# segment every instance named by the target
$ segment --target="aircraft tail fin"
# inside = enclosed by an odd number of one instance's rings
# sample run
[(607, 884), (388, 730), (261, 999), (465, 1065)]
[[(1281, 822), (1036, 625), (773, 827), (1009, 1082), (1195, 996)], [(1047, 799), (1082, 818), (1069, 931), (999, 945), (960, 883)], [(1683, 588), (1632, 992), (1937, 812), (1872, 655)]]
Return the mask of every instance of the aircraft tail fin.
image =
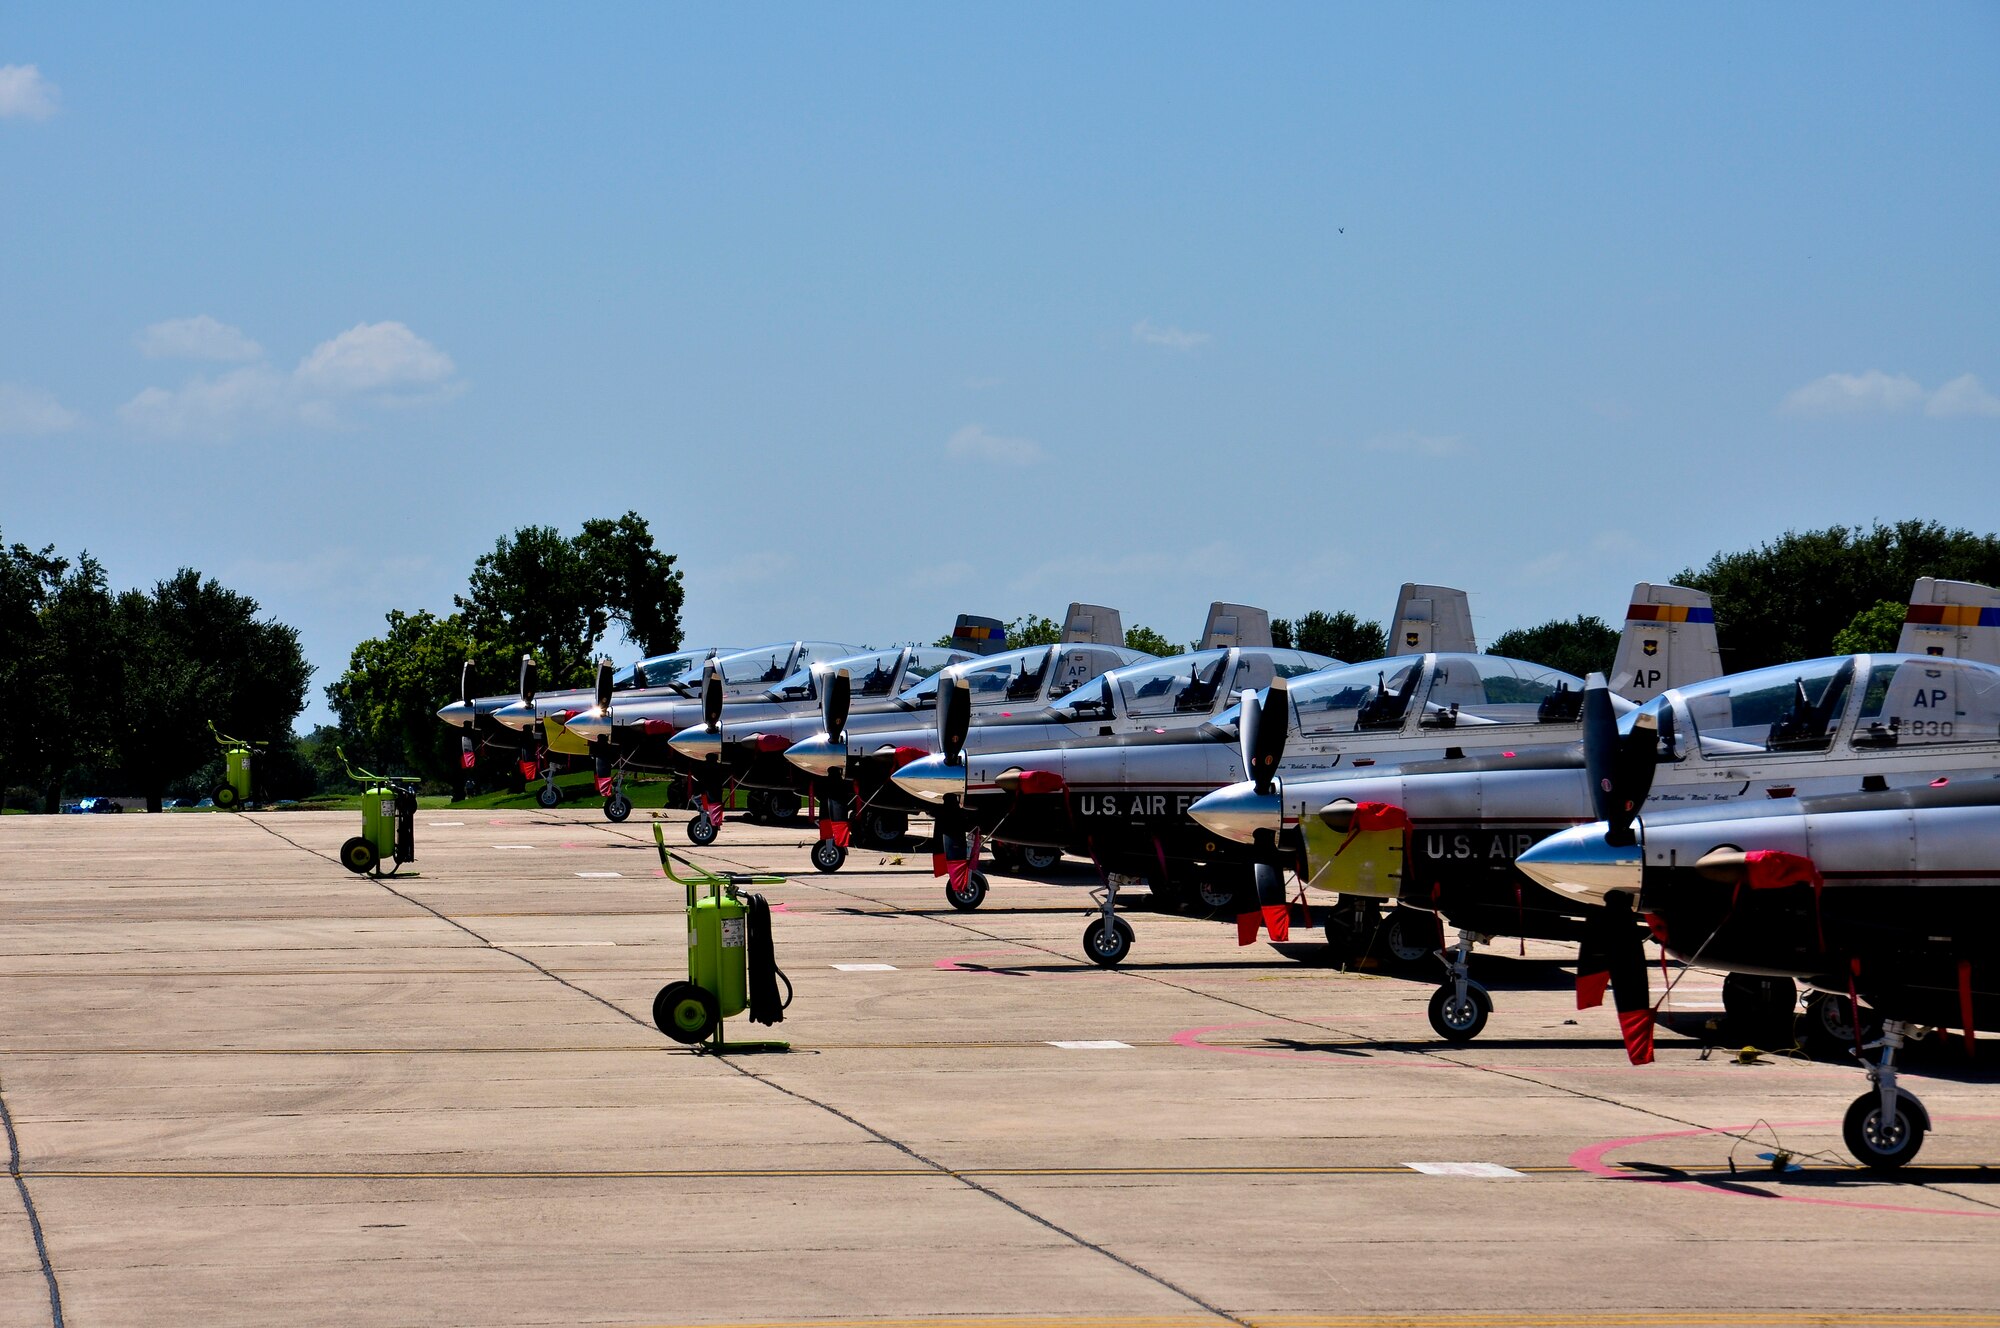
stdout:
[(1477, 650), (1467, 593), (1459, 589), (1405, 582), (1400, 589), (1388, 639), (1388, 650), (1391, 655), (1418, 654), (1436, 651), (1469, 653)]
[(1198, 649), (1209, 649), (1219, 647), (1269, 647), (1273, 645), (1269, 613), (1261, 608), (1217, 601), (1210, 605)]
[(2000, 590), (1976, 583), (1922, 577), (1915, 582), (1897, 649), (1899, 653), (1924, 654), (1970, 659), (1990, 664), (2000, 664)]
[(1717, 641), (1712, 601), (1706, 593), (1684, 586), (1639, 583), (1634, 587), (1609, 682), (1611, 692), (1640, 704), (1670, 689), (1721, 675), (1723, 668)]
[(1000, 654), (1009, 648), (1006, 625), (998, 619), (962, 613), (958, 616), (951, 635), (951, 647), (977, 655)]
[(1066, 643), (1088, 643), (1123, 647), (1124, 633), (1120, 611), (1108, 607), (1074, 602), (1069, 605), (1063, 625), (1061, 640)]

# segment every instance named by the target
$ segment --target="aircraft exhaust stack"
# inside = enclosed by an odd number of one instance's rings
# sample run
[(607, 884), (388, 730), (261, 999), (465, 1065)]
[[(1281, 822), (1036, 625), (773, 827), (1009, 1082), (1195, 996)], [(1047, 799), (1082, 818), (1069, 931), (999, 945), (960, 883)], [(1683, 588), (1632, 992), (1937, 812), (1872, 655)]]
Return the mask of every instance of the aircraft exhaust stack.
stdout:
[(1388, 641), (1390, 655), (1422, 654), (1433, 652), (1477, 652), (1467, 593), (1453, 588), (1405, 582), (1400, 589)]

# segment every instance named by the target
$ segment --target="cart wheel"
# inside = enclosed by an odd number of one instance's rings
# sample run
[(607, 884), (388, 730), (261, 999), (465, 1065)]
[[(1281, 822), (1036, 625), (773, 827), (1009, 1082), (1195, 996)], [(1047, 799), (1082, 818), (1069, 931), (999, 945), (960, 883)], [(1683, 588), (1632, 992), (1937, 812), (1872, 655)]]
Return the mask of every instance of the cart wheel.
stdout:
[(720, 1020), (719, 1007), (716, 997), (705, 989), (689, 981), (681, 980), (666, 984), (656, 995), (653, 1005), (653, 1016), (656, 1026), (669, 1037), (684, 1044), (699, 1043), (711, 1034)]
[(617, 823), (625, 821), (629, 816), (632, 810), (632, 804), (629, 799), (622, 796), (614, 796), (605, 802), (604, 813), (608, 820)]
[(1019, 855), (1022, 865), (1030, 872), (1045, 873), (1051, 870), (1061, 862), (1063, 855), (1059, 849), (1042, 846), (1027, 845), (1019, 847)]
[(1127, 957), (1134, 940), (1134, 934), (1130, 926), (1121, 918), (1111, 918), (1107, 927), (1107, 919), (1100, 917), (1091, 923), (1084, 934), (1084, 948), (1088, 957), (1099, 966), (1114, 967)]
[(545, 783), (537, 794), (537, 801), (540, 806), (546, 809), (552, 809), (560, 805), (562, 801), (562, 793), (559, 787)]
[(720, 828), (703, 813), (698, 811), (687, 824), (686, 833), (690, 841), (697, 846), (705, 847), (715, 842)]
[(1492, 1010), (1492, 1001), (1484, 988), (1476, 983), (1468, 983), (1465, 998), (1461, 1001), (1456, 994), (1455, 983), (1442, 984), (1433, 994), (1428, 1005), (1429, 1019), (1435, 1031), (1449, 1042), (1468, 1043), (1482, 1031)]
[(379, 856), (373, 843), (365, 838), (357, 836), (345, 842), (340, 850), (340, 861), (347, 869), (356, 874), (365, 875), (375, 868), (379, 861)]
[(814, 867), (822, 873), (837, 872), (844, 863), (847, 856), (847, 849), (832, 839), (816, 841), (811, 853), (811, 860)]
[(238, 806), (240, 801), (237, 791), (233, 786), (225, 784), (216, 788), (213, 794), (212, 800), (217, 808), (226, 810), (233, 809)]
[(945, 896), (953, 908), (962, 911), (972, 911), (977, 909), (983, 901), (988, 891), (989, 882), (985, 874), (976, 870), (968, 873), (965, 886), (961, 889), (948, 883)]

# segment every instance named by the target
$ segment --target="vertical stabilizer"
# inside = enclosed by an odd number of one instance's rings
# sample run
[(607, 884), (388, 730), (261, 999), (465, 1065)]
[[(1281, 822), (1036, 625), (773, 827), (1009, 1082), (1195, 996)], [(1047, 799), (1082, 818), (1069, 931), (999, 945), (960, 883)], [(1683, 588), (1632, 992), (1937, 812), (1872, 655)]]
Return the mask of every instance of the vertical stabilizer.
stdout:
[(1718, 647), (1712, 602), (1706, 593), (1686, 587), (1638, 583), (1633, 590), (1609, 683), (1612, 692), (1641, 704), (1667, 690), (1718, 676), (1724, 672)]
[(2000, 591), (1982, 584), (1925, 577), (1918, 579), (1912, 591), (1897, 650), (1902, 653), (1923, 654), (1969, 659), (1990, 664), (2000, 664)]
[(1466, 591), (1446, 587), (1407, 583), (1401, 587), (1388, 638), (1389, 655), (1420, 654), (1434, 651), (1473, 652), (1477, 650)]
[(1090, 643), (1123, 647), (1125, 642), (1121, 616), (1118, 610), (1102, 606), (1079, 603), (1071, 603), (1064, 621), (1061, 640), (1066, 643)]
[(998, 619), (967, 614), (959, 614), (951, 636), (951, 648), (967, 651), (975, 655), (990, 655), (1006, 651), (1009, 647), (1006, 625)]
[(1210, 605), (1198, 649), (1208, 649), (1220, 647), (1269, 647), (1273, 645), (1269, 615), (1266, 610), (1252, 606), (1225, 603), (1217, 601)]

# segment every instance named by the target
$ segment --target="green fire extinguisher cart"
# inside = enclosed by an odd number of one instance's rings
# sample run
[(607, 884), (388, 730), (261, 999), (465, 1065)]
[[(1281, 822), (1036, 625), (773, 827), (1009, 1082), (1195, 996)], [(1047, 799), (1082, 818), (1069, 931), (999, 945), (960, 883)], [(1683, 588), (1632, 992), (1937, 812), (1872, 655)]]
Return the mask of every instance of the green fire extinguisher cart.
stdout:
[(225, 810), (237, 810), (254, 801), (255, 752), (269, 744), (219, 734), (211, 720), (208, 727), (224, 753), (225, 773), (223, 782), (214, 789), (211, 795), (215, 807)]
[[(356, 769), (338, 746), (335, 751), (351, 778), (363, 785), (361, 803), (363, 823), (362, 834), (345, 842), (340, 851), (340, 863), (355, 874), (393, 875), (414, 858), (414, 817), (416, 810), (416, 776), (383, 776)], [(386, 873), (380, 865), (387, 860), (391, 865)]]
[(790, 981), (776, 964), (771, 940), (769, 903), (760, 895), (743, 891), (744, 886), (783, 883), (785, 876), (710, 872), (675, 858), (667, 848), (660, 822), (654, 822), (654, 836), (664, 872), (685, 891), (688, 926), (688, 979), (667, 983), (656, 995), (652, 1008), (656, 1027), (675, 1040), (715, 1054), (791, 1050), (784, 1041), (728, 1042), (722, 1035), (723, 1020), (748, 1011), (753, 1022), (774, 1024), (782, 1021), (792, 993)]

